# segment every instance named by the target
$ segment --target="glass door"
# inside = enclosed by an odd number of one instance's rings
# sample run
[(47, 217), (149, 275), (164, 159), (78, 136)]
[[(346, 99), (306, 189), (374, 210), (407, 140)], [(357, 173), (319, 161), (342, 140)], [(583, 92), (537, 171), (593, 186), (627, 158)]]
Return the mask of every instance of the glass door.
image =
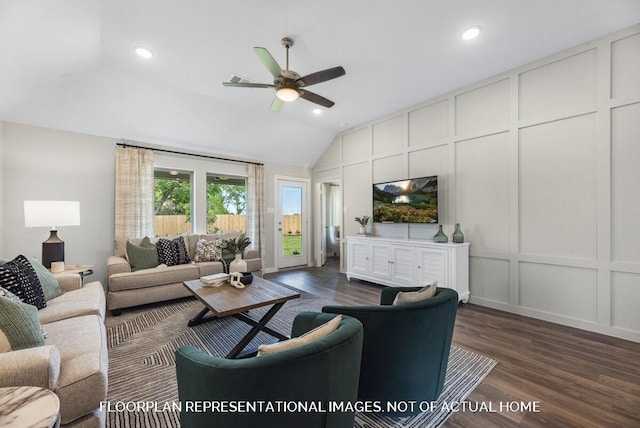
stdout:
[(306, 195), (308, 185), (307, 181), (285, 180), (277, 179), (278, 204), (278, 208), (276, 234), (278, 257), (278, 268), (285, 268), (297, 266), (306, 266), (308, 262), (307, 249), (307, 211)]

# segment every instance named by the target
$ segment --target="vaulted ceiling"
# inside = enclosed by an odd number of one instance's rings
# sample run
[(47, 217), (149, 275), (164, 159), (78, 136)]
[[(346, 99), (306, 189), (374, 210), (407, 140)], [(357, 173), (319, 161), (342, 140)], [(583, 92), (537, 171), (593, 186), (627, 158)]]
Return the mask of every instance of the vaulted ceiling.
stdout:
[[(629, 0), (273, 0), (217, 1), (193, 0), (0, 0), (0, 119), (178, 148), (311, 167), (338, 133), (460, 87), (640, 22), (640, 0)], [(275, 113), (268, 109), (275, 95), (272, 89), (223, 88), (222, 83), (237, 75), (255, 82), (271, 83), (273, 78), (251, 49), (255, 46), (266, 47), (284, 69), (285, 53), (280, 40), (287, 35), (296, 41), (290, 52), (290, 68), (303, 75), (342, 64), (347, 75), (309, 88), (337, 104), (318, 115), (312, 114), (315, 105), (299, 98)], [(483, 26), (480, 36), (470, 42), (460, 39), (460, 32), (474, 23)], [(146, 46), (154, 52), (153, 58), (144, 60), (133, 53), (136, 46)]]

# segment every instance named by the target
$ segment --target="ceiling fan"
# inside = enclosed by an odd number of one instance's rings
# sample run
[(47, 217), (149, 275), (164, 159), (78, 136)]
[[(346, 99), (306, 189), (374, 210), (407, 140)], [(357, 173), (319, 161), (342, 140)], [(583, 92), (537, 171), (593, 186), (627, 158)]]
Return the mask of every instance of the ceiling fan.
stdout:
[(328, 99), (303, 88), (339, 77), (345, 75), (346, 73), (343, 67), (339, 66), (312, 73), (302, 77), (294, 71), (289, 69), (289, 49), (295, 42), (290, 38), (286, 37), (282, 39), (282, 44), (286, 49), (286, 69), (283, 71), (268, 50), (262, 47), (254, 47), (254, 51), (266, 67), (274, 77), (273, 84), (233, 82), (223, 82), (223, 86), (233, 87), (256, 88), (275, 88), (276, 93), (276, 97), (271, 105), (271, 110), (276, 111), (280, 110), (284, 102), (289, 102), (293, 101), (299, 97), (328, 108), (332, 107), (335, 103)]

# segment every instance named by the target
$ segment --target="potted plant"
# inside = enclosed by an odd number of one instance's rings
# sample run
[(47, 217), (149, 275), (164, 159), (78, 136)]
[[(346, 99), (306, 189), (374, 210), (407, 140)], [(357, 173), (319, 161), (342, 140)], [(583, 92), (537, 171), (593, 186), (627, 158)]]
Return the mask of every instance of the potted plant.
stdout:
[(251, 239), (242, 233), (238, 238), (223, 239), (219, 245), (223, 249), (235, 254), (235, 258), (229, 265), (229, 273), (234, 272), (247, 272), (247, 264), (242, 258), (244, 250), (251, 244)]
[(359, 234), (363, 234), (362, 235), (366, 234), (366, 226), (368, 222), (370, 217), (365, 215), (366, 216), (359, 217), (355, 217), (355, 221), (359, 223), (360, 225)]

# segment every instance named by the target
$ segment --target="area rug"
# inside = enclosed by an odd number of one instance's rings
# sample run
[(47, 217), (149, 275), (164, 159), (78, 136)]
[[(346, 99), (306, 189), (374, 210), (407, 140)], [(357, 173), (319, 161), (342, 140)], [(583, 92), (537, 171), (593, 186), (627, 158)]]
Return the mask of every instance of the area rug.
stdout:
[[(104, 406), (107, 416), (107, 428), (179, 427), (178, 396), (176, 381), (174, 353), (177, 348), (186, 345), (196, 346), (215, 356), (224, 356), (251, 327), (231, 317), (189, 328), (186, 322), (201, 310), (201, 304), (192, 298), (128, 311), (120, 317), (110, 317), (106, 319), (109, 353), (109, 384), (108, 399)], [(373, 414), (357, 413), (354, 426), (359, 428), (408, 427), (437, 427), (443, 424), (452, 411), (451, 403), (457, 403), (465, 399), (490, 371), (497, 361), (453, 345), (451, 352), (443, 394), (438, 401), (430, 406), (433, 410), (408, 418), (394, 418)], [(323, 306), (336, 303), (303, 292), (300, 299), (287, 302), (268, 325), (277, 331), (289, 333), (294, 316), (302, 311), (320, 311)], [(256, 346), (273, 338), (260, 332), (250, 345)], [(262, 316), (266, 308), (252, 310), (253, 316)]]

